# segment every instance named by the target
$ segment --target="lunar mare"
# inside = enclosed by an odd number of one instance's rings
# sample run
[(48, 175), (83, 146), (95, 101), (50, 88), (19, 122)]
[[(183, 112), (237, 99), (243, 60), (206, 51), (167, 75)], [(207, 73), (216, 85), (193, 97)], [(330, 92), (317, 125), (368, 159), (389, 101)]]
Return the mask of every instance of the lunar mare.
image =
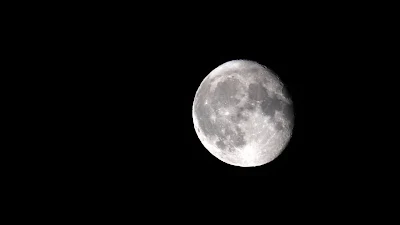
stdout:
[(264, 66), (252, 61), (244, 60), (233, 60), (220, 65), (207, 75), (198, 88), (193, 104), (192, 114), (195, 130), (201, 142), (209, 152), (222, 161), (231, 165), (245, 167), (259, 166), (274, 160), (284, 149), (291, 137), (294, 121), (292, 106), (292, 102), (283, 84), (275, 74)]

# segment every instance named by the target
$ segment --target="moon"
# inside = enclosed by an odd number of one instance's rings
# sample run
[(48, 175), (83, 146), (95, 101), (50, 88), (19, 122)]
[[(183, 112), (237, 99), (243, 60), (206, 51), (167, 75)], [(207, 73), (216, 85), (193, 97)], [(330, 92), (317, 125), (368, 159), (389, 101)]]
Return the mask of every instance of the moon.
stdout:
[(202, 144), (210, 153), (223, 162), (234, 166), (245, 167), (251, 167), (260, 166), (270, 162), (279, 156), (287, 145), (292, 135), (294, 124), (293, 104), (284, 85), (276, 74), (266, 67), (256, 62), (248, 60), (233, 60), (222, 64), (213, 70), (204, 78), (196, 92), (192, 108), (192, 114), (195, 131)]

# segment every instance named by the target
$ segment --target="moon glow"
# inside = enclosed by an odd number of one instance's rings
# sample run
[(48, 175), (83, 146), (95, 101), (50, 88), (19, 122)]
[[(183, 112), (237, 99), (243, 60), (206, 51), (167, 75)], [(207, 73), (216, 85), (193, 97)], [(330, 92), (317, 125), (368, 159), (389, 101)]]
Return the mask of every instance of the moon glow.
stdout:
[(195, 131), (201, 142), (209, 152), (220, 160), (231, 165), (243, 167), (251, 167), (263, 165), (275, 159), (283, 151), (290, 139), (292, 133), (294, 122), (292, 107), (292, 102), (283, 84), (275, 74), (264, 66), (252, 61), (244, 60), (233, 60), (220, 65), (208, 74), (202, 82), (196, 93), (192, 109), (192, 114)]

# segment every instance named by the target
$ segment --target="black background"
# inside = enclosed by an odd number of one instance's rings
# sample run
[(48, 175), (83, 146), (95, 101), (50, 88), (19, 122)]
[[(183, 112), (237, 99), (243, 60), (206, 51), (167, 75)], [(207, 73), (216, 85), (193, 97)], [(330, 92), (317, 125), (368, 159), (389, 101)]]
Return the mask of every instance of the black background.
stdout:
[[(51, 62), (50, 72), (63, 74), (56, 78), (59, 83), (51, 88), (63, 90), (62, 108), (68, 133), (65, 141), (66, 149), (74, 149), (66, 154), (71, 159), (82, 179), (119, 180), (131, 176), (157, 179), (247, 175), (277, 177), (287, 180), (318, 180), (347, 177), (360, 173), (362, 167), (354, 166), (354, 156), (359, 156), (360, 151), (365, 151), (356, 140), (361, 137), (359, 130), (363, 114), (354, 109), (362, 105), (360, 83), (366, 81), (363, 69), (373, 49), (365, 47), (368, 41), (359, 34), (360, 26), (338, 21), (333, 17), (321, 21), (306, 17), (301, 20), (279, 17), (270, 19), (258, 17), (249, 21), (233, 20), (215, 20), (211, 18), (181, 16), (151, 19), (145, 19), (122, 13), (101, 14), (101, 15), (59, 22), (51, 34), (51, 38), (41, 39), (48, 46), (46, 58)], [(227, 61), (236, 59), (254, 60), (274, 71), (286, 86), (294, 102), (295, 124), (292, 137), (285, 151), (275, 160), (263, 166), (252, 168), (242, 168), (229, 165), (218, 160), (203, 147), (194, 130), (192, 116), (192, 105), (197, 90), (203, 79), (216, 67)]]
[[(316, 177), (332, 170), (327, 164), (334, 159), (331, 155), (333, 142), (324, 142), (336, 128), (330, 126), (336, 122), (331, 107), (333, 95), (338, 96), (337, 92), (333, 93), (325, 92), (329, 88), (334, 68), (329, 67), (327, 62), (334, 59), (337, 53), (327, 53), (336, 47), (319, 38), (310, 39), (311, 33), (303, 38), (296, 36), (291, 32), (268, 30), (256, 33), (229, 32), (229, 29), (199, 30), (195, 26), (191, 29), (179, 27), (166, 29), (160, 34), (155, 32), (138, 39), (130, 39), (123, 35), (110, 39), (106, 45), (95, 47), (101, 59), (92, 61), (94, 70), (92, 73), (90, 95), (95, 104), (89, 109), (95, 111), (96, 127), (103, 132), (94, 142), (100, 149), (94, 151), (94, 158), (98, 157), (101, 171), (107, 171), (114, 176), (122, 176), (132, 173), (141, 176), (179, 177), (184, 176), (219, 176), (242, 175), (289, 177)], [(214, 68), (227, 61), (236, 59), (254, 60), (274, 71), (286, 85), (294, 103), (295, 125), (292, 139), (284, 152), (275, 160), (263, 166), (252, 168), (242, 168), (229, 165), (218, 160), (203, 147), (194, 130), (192, 116), (192, 106), (195, 94), (201, 82)], [(335, 62), (341, 65), (340, 59)], [(97, 119), (98, 113), (102, 117)]]
[[(397, 149), (384, 144), (397, 138), (388, 137), (389, 129), (377, 129), (376, 125), (393, 123), (397, 117), (388, 115), (396, 101), (384, 103), (385, 98), (398, 89), (388, 89), (386, 78), (396, 74), (396, 70), (386, 73), (382, 70), (393, 63), (395, 57), (384, 57), (397, 54), (389, 41), (396, 29), (389, 21), (397, 21), (385, 10), (379, 16), (375, 4), (369, 9), (364, 9), (365, 5), (320, 5), (301, 3), (297, 6), (288, 3), (278, 12), (276, 7), (241, 3), (230, 9), (228, 5), (194, 5), (149, 3), (149, 8), (132, 4), (111, 6), (109, 2), (83, 5), (20, 5), (5, 20), (11, 32), (4, 32), (9, 39), (3, 44), (13, 50), (6, 58), (11, 62), (13, 83), (3, 83), (12, 90), (5, 97), (13, 103), (8, 109), (15, 118), (5, 117), (5, 121), (11, 121), (13, 129), (5, 132), (13, 136), (11, 153), (16, 155), (15, 162), (4, 156), (4, 161), (13, 164), (5, 169), (8, 174), (18, 173), (10, 184), (17, 186), (18, 196), (30, 195), (39, 198), (31, 203), (44, 203), (41, 193), (57, 203), (71, 202), (71, 207), (85, 213), (96, 206), (102, 208), (115, 208), (119, 212), (139, 215), (130, 207), (138, 207), (152, 213), (161, 203), (161, 212), (173, 208), (175, 201), (183, 199), (192, 204), (179, 204), (192, 211), (203, 213), (204, 217), (226, 210), (235, 215), (252, 204), (237, 204), (237, 198), (263, 203), (260, 214), (252, 212), (248, 215), (271, 215), (264, 206), (270, 205), (277, 209), (307, 209), (300, 217), (315, 216), (334, 200), (339, 206), (328, 218), (337, 218), (337, 212), (348, 206), (350, 216), (357, 208), (348, 202), (368, 203), (375, 194), (380, 199), (389, 186), (374, 178), (384, 178), (387, 171), (398, 171), (387, 167), (397, 165), (388, 163), (388, 153)], [(229, 165), (212, 156), (200, 142), (193, 127), (192, 106), (196, 91), (207, 74), (222, 63), (236, 59), (254, 60), (274, 71), (285, 84), (294, 102), (295, 124), (292, 138), (283, 153), (271, 163), (254, 168), (242, 168)], [(211, 192), (218, 195), (199, 210), (186, 206), (199, 205), (195, 197), (202, 198)], [(215, 210), (208, 209), (225, 197), (233, 203)], [(310, 200), (317, 200), (317, 212), (307, 207)], [(276, 196), (284, 206), (278, 207), (269, 201)], [(304, 198), (298, 205), (292, 205), (295, 196)], [(175, 219), (183, 214), (177, 211), (169, 215)], [(283, 218), (299, 219), (292, 214)], [(397, 176), (389, 176), (389, 180), (396, 180)], [(381, 141), (376, 136), (384, 136)]]

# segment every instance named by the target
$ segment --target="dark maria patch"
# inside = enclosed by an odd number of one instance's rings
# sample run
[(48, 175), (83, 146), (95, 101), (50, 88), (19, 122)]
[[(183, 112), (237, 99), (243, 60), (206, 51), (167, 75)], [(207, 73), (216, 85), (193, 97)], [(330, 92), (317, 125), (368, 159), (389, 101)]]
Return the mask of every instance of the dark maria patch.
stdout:
[(220, 104), (229, 105), (236, 105), (241, 100), (234, 98), (237, 93), (239, 89), (240, 83), (240, 81), (235, 78), (228, 78), (223, 81), (219, 82), (216, 87), (212, 96), (209, 97), (211, 97), (213, 102), (220, 105)]
[(267, 91), (261, 84), (257, 83), (253, 83), (249, 85), (248, 90), (249, 98), (252, 100), (258, 101), (262, 101), (266, 99), (268, 96)]

